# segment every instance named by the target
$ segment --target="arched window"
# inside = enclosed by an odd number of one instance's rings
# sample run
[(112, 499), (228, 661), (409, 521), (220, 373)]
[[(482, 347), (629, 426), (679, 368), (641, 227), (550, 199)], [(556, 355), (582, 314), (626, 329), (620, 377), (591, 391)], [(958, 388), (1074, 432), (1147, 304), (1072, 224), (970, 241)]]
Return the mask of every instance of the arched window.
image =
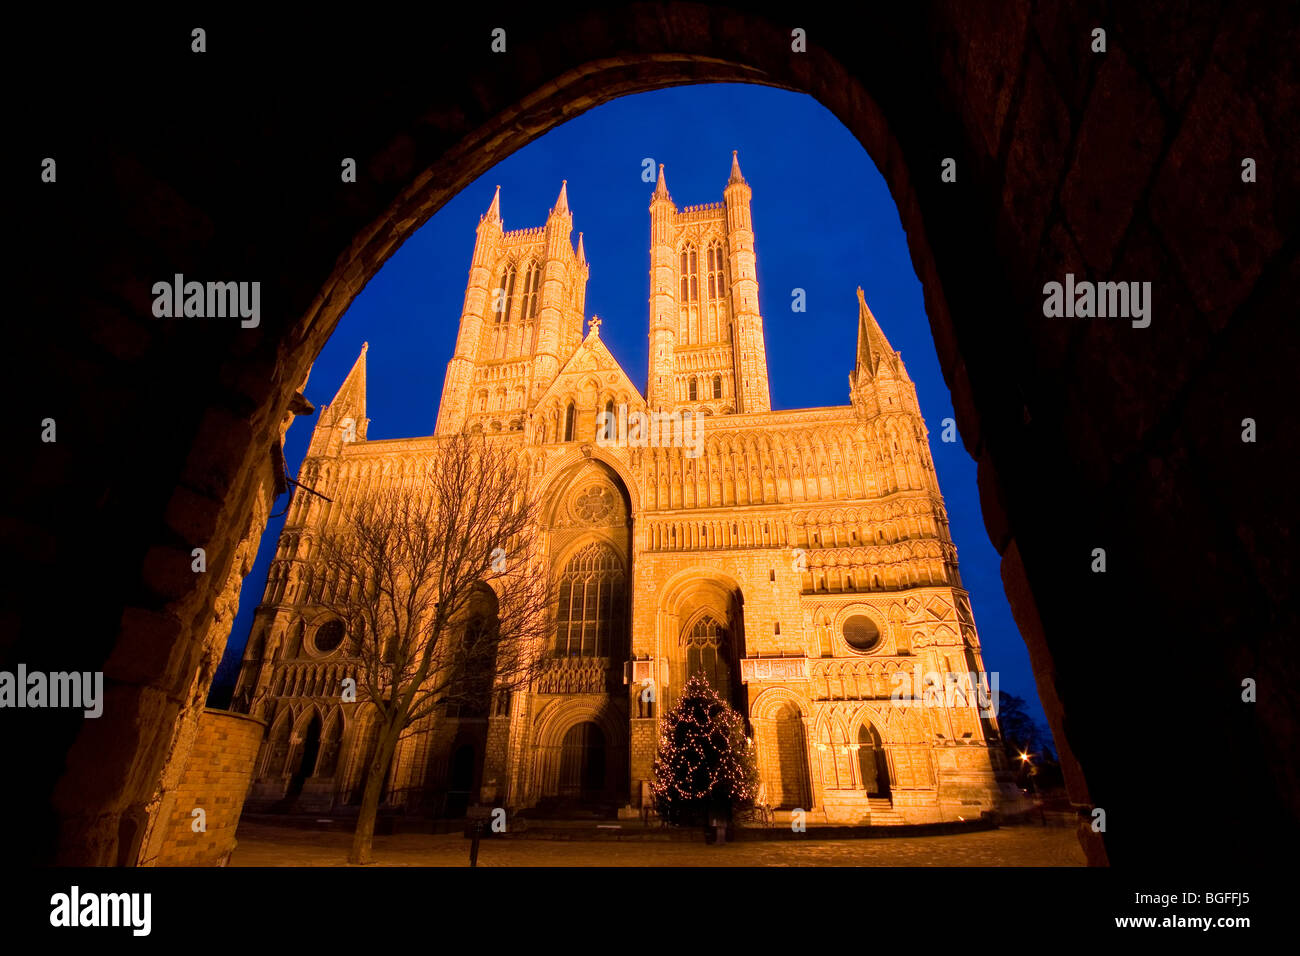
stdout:
[(565, 414), (564, 435), (564, 441), (569, 442), (574, 440), (575, 418), (575, 407), (572, 401), (567, 406)]
[(451, 634), (444, 691), (447, 704), (445, 715), (451, 717), (483, 717), (487, 715), (495, 676), (500, 633), (497, 600), (490, 588), (481, 583), (476, 585), (469, 597), (463, 626)]
[(613, 401), (609, 400), (605, 405), (606, 423), (604, 433), (604, 440), (611, 441), (615, 438), (616, 432), (616, 419)]
[(699, 302), (698, 264), (697, 250), (692, 243), (687, 243), (682, 250), (680, 258), (681, 290), (680, 302)]
[(333, 777), (337, 770), (343, 726), (343, 722), (340, 713), (336, 710), (332, 715), (322, 736), (315, 774), (319, 778), (329, 779)]
[(714, 399), (718, 399), (722, 397), (722, 380), (720, 375), (716, 375), (713, 377), (712, 390), (712, 396)]
[(626, 581), (620, 559), (609, 546), (595, 542), (583, 548), (567, 562), (560, 580), (557, 621), (556, 653), (561, 656), (604, 657), (623, 657), (626, 632)]
[(284, 652), (281, 658), (288, 659), (294, 658), (300, 655), (303, 635), (305, 630), (305, 623), (300, 618), (290, 629), (289, 634), (284, 648)]
[(696, 621), (686, 639), (687, 647), (687, 679), (701, 672), (712, 687), (724, 701), (730, 702), (731, 687), (730, 652), (726, 631), (712, 616), (705, 614)]
[(535, 262), (530, 262), (524, 286), (522, 316), (526, 319), (531, 319), (537, 317), (539, 305), (539, 292), (541, 280), (542, 268), (540, 264)]
[(493, 304), (495, 315), (493, 330), (493, 357), (504, 357), (507, 337), (506, 332), (512, 308), (516, 274), (515, 266), (511, 265), (504, 270), (500, 285), (494, 296)]
[(530, 261), (524, 282), (521, 315), (525, 325), (520, 348), (521, 355), (531, 354), (536, 347), (537, 331), (537, 317), (539, 309), (539, 292), (543, 268), (540, 263)]
[(688, 389), (688, 400), (693, 401), (698, 400), (698, 387), (696, 377), (692, 376), (689, 380)]
[(706, 263), (708, 274), (708, 293), (710, 299), (722, 300), (725, 296), (725, 278), (723, 270), (723, 253), (721, 243), (715, 241), (711, 243), (707, 251)]

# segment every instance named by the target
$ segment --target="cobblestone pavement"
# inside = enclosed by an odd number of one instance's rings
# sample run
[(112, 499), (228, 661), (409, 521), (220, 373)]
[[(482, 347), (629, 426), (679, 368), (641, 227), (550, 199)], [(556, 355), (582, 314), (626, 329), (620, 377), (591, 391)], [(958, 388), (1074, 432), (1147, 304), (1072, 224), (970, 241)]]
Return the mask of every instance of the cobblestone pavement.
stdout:
[[(732, 843), (719, 847), (693, 842), (591, 842), (543, 840), (484, 840), (480, 847), (478, 866), (807, 866), (1082, 866), (1086, 862), (1072, 828), (1017, 826), (997, 830), (945, 836), (819, 841), (810, 833), (807, 841), (769, 841)], [(314, 831), (246, 823), (239, 828), (231, 866), (344, 866), (352, 834)], [(382, 866), (468, 866), (470, 842), (461, 835), (400, 834), (375, 837), (375, 862)]]

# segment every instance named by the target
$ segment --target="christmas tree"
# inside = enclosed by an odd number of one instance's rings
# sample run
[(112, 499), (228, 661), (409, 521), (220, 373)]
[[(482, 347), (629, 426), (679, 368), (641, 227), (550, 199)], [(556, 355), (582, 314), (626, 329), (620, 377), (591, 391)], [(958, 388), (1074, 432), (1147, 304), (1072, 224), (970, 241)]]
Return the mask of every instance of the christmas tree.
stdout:
[(752, 807), (757, 788), (758, 776), (752, 747), (746, 735), (742, 717), (719, 697), (702, 674), (697, 674), (688, 680), (676, 705), (662, 720), (660, 738), (660, 748), (654, 766), (656, 780), (653, 789), (658, 811), (668, 822), (677, 825), (694, 825), (706, 823), (711, 811), (730, 817), (733, 812)]

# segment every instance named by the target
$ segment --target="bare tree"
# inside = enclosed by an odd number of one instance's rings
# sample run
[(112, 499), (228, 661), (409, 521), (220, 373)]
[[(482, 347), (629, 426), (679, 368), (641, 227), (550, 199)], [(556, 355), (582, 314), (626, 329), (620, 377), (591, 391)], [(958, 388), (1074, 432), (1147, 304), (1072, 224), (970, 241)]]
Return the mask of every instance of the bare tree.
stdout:
[(344, 513), (318, 534), (315, 543), (315, 602), (345, 624), (359, 707), (369, 707), (377, 724), (377, 739), (367, 770), (361, 806), (349, 862), (371, 862), (374, 826), (382, 793), (402, 731), (447, 706), (472, 712), (483, 709), (491, 698), (525, 687), (536, 675), (551, 620), (551, 589), (547, 570), (536, 551), (539, 504), (530, 488), (527, 459), (518, 449), (480, 436), (458, 435), (439, 440), (419, 478), (398, 479), (345, 505)]

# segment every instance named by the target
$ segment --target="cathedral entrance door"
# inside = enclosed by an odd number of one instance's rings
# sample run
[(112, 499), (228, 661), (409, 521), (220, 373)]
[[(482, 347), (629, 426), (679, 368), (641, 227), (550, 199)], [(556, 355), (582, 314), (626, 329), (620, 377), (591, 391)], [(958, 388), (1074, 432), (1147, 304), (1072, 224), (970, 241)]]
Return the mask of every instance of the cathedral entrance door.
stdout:
[(306, 779), (314, 774), (319, 753), (321, 728), (319, 716), (313, 716), (306, 731), (304, 740), (286, 792), (286, 800), (291, 801), (297, 798), (301, 792)]
[(599, 727), (590, 721), (574, 725), (564, 736), (561, 748), (560, 790), (559, 795), (562, 799), (586, 801), (599, 799), (605, 795), (606, 781), (605, 738)]
[(472, 745), (464, 744), (454, 752), (448, 777), (448, 788), (446, 810), (446, 816), (450, 818), (459, 818), (466, 815), (470, 800), (475, 774), (475, 750)]

